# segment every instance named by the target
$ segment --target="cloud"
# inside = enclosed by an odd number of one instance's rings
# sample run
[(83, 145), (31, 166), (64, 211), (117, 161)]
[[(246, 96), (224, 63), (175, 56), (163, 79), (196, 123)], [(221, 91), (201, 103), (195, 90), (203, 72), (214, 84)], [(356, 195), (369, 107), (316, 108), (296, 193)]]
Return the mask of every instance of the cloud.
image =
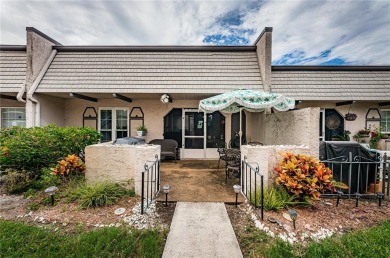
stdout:
[(25, 44), (25, 26), (35, 27), (65, 45), (237, 45), (251, 45), (265, 26), (273, 27), (273, 64), (304, 64), (309, 65), (326, 64), (382, 65), (390, 63), (390, 1), (374, 0), (370, 1), (302, 0), (268, 1), (231, 1), (225, 0), (211, 1), (56, 1), (8, 1), (0, 0), (0, 44)]

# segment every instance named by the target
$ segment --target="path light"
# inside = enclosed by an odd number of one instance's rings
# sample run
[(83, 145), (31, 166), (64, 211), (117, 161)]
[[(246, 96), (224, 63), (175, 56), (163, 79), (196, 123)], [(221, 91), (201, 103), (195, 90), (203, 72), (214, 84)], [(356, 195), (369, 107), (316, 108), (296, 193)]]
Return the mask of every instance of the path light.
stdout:
[(295, 222), (298, 215), (298, 213), (294, 210), (290, 210), (292, 209), (288, 210), (288, 213), (293, 221), (293, 224), (294, 230), (296, 229), (296, 225)]
[(171, 188), (171, 186), (169, 185), (164, 185), (163, 188), (164, 193), (166, 194), (166, 198), (165, 205), (167, 207), (168, 198), (168, 194)]
[(382, 192), (378, 192), (376, 193), (378, 200), (378, 205), (381, 206), (381, 200), (383, 199), (384, 195)]
[(235, 206), (237, 209), (238, 199), (238, 195), (241, 191), (241, 185), (234, 185), (233, 187), (235, 194), (236, 192), (236, 197)]
[(54, 206), (54, 194), (55, 192), (58, 188), (55, 186), (50, 186), (52, 187), (48, 187), (45, 191), (45, 193), (49, 194), (51, 197), (51, 205)]
[(358, 193), (355, 193), (356, 203), (356, 207), (358, 207), (359, 199), (361, 198), (362, 194)]
[(338, 207), (340, 199), (340, 198), (343, 194), (343, 192), (341, 191), (337, 191), (337, 198), (336, 207)]

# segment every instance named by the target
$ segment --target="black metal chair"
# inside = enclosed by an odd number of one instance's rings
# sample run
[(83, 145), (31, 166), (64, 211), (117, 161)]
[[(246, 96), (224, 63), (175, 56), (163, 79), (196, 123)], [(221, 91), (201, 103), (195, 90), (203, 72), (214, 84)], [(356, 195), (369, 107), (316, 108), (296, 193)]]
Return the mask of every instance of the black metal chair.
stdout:
[(241, 151), (237, 149), (227, 149), (225, 153), (226, 157), (225, 156), (226, 168), (226, 176), (225, 183), (227, 183), (227, 179), (229, 178), (230, 179), (239, 178), (241, 174)]
[(226, 160), (226, 154), (227, 146), (226, 142), (222, 142), (224, 143), (216, 143), (217, 151), (219, 153), (218, 168), (218, 172), (220, 167), (220, 162), (221, 160), (226, 161), (225, 158)]

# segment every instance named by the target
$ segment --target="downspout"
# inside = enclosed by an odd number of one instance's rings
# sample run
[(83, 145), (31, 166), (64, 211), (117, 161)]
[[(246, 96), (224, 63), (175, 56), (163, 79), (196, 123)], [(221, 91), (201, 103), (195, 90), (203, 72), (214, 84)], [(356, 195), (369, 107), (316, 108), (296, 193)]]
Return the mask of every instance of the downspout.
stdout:
[(27, 99), (34, 103), (35, 105), (35, 119), (34, 126), (40, 126), (40, 102), (36, 99), (33, 96), (34, 93), (42, 79), (49, 67), (55, 56), (56, 56), (57, 50), (52, 50), (52, 52), (45, 64), (36, 78), (27, 93)]
[(26, 89), (26, 81), (25, 79), (21, 87), (21, 88), (18, 93), (16, 97), (19, 102), (27, 103), (25, 102), (27, 101), (23, 99), (23, 95)]

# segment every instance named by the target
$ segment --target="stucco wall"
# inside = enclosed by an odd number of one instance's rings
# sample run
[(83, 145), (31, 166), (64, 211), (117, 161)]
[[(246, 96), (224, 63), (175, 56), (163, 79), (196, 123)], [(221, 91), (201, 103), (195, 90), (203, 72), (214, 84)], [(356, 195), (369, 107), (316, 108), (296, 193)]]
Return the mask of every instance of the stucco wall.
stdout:
[(152, 161), (156, 160), (155, 156), (161, 157), (160, 156), (161, 147), (157, 145), (140, 145), (136, 146), (126, 145), (113, 145), (110, 143), (105, 143), (101, 144), (91, 145), (86, 147), (86, 154), (85, 158), (86, 170), (85, 174), (87, 183), (90, 184), (107, 181), (121, 184), (123, 186), (130, 188), (134, 187), (136, 194), (141, 194), (141, 172), (144, 171), (144, 166), (147, 161)]
[[(366, 115), (369, 108), (378, 108), (379, 110), (384, 109), (389, 109), (389, 107), (378, 107), (378, 104), (373, 102), (355, 102), (351, 107), (350, 112), (357, 114), (357, 119), (354, 121), (345, 121), (345, 130), (349, 130), (351, 133), (351, 139), (353, 141), (352, 136), (356, 134), (357, 132), (365, 127)], [(313, 102), (305, 101), (300, 104), (296, 107), (302, 108), (309, 107), (317, 107), (329, 109), (335, 109), (343, 116), (348, 113), (350, 106), (348, 105), (342, 106), (338, 106), (334, 103), (326, 102)], [(377, 123), (370, 122), (376, 125), (380, 125)]]
[[(119, 107), (128, 108), (130, 112), (133, 107), (141, 107), (144, 113), (144, 120), (145, 126), (149, 129), (145, 140), (148, 142), (154, 139), (162, 139), (164, 130), (163, 125), (163, 117), (167, 114), (174, 108), (191, 108), (198, 109), (199, 100), (175, 100), (171, 103), (163, 104), (157, 99), (133, 99), (133, 103), (129, 103), (115, 99), (99, 99), (96, 103), (78, 99), (65, 99), (65, 126), (82, 126), (82, 115), (86, 107), (95, 107), (96, 111), (99, 112), (99, 108), (109, 107)], [(231, 115), (226, 115), (225, 125), (226, 135), (226, 139), (230, 140), (230, 125)]]
[(15, 100), (1, 99), (0, 100), (0, 107), (25, 107), (25, 103), (20, 102)]
[(43, 126), (54, 123), (55, 124), (59, 126), (65, 126), (64, 111), (64, 99), (56, 97), (45, 95), (40, 94), (36, 94), (36, 98), (40, 101), (41, 108), (40, 113), (40, 125)]
[[(241, 148), (241, 158), (244, 159), (254, 167), (259, 166), (259, 173), (264, 176), (264, 183), (266, 186), (270, 186), (274, 184), (276, 176), (276, 174), (273, 170), (281, 161), (282, 157), (279, 153), (291, 152), (298, 154), (312, 155), (310, 148), (305, 146), (292, 146), (282, 145), (260, 146), (255, 146), (243, 145)], [(246, 178), (245, 168), (244, 170), (243, 175), (243, 181), (247, 183), (249, 189), (249, 169), (248, 172), (248, 178)], [(260, 177), (256, 177), (256, 182), (257, 186), (260, 186)], [(254, 177), (251, 178), (252, 189), (254, 189)]]
[(320, 108), (306, 108), (287, 112), (280, 112), (268, 114), (266, 115), (265, 122), (266, 129), (264, 143), (267, 145), (304, 145), (310, 148), (311, 155), (318, 157), (319, 153), (319, 118)]

